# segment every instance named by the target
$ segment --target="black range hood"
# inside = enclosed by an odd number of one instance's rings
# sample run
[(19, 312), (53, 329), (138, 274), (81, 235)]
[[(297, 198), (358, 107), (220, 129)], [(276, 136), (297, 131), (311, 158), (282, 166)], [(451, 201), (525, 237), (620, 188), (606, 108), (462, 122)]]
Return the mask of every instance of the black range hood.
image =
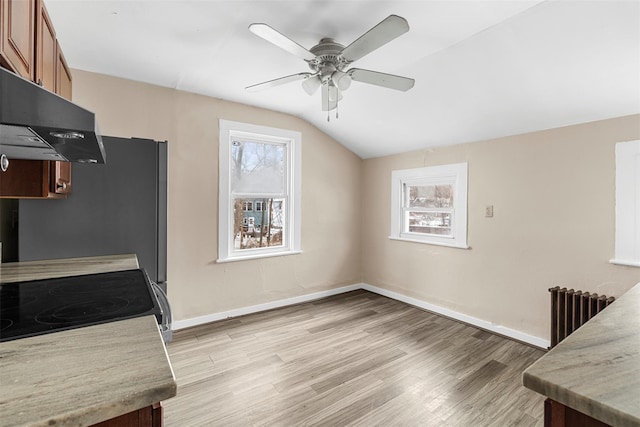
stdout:
[(0, 155), (4, 155), (9, 159), (50, 160), (91, 163), (105, 163), (105, 152), (95, 118), (95, 114), (82, 108), (63, 98), (7, 70), (0, 67)]

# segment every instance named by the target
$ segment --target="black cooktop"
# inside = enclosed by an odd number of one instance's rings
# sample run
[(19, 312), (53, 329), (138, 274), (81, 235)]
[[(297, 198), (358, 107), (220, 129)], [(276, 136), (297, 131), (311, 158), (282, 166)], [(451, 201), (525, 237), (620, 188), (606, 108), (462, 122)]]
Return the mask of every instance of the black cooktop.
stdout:
[(0, 342), (27, 337), (152, 314), (160, 317), (160, 309), (146, 273), (143, 269), (137, 269), (95, 274), (0, 284)]

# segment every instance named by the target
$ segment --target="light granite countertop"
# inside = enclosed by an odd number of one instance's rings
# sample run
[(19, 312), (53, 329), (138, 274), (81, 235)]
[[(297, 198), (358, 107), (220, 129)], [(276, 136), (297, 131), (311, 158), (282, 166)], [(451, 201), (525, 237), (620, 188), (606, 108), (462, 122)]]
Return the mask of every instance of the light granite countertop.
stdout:
[[(176, 395), (177, 385), (155, 316), (151, 315), (0, 343), (0, 423), (3, 427), (32, 426), (88, 426), (168, 399)], [(135, 255), (124, 256), (86, 258), (6, 264), (2, 264), (4, 282), (28, 280), (138, 268)]]
[(71, 276), (134, 269), (140, 268), (135, 254), (124, 254), (122, 255), (114, 255), (90, 257), (54, 259), (50, 260), (4, 263), (0, 263), (0, 282), (5, 283)]
[(564, 340), (524, 371), (523, 376), (524, 386), (576, 410), (615, 427), (640, 427), (640, 282), (620, 297), (612, 304)]

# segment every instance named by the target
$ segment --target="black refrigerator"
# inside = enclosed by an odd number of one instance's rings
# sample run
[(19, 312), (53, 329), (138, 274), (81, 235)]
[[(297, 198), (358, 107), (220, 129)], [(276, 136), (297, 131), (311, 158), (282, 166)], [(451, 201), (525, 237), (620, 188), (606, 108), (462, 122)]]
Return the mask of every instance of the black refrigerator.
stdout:
[(165, 293), (167, 288), (166, 262), (167, 254), (167, 143), (147, 139), (106, 137), (102, 136), (107, 159), (105, 164), (90, 164), (74, 163), (72, 167), (72, 191), (66, 200), (37, 200), (21, 199), (19, 203), (18, 240), (19, 261), (135, 253), (138, 257), (140, 267), (145, 269), (151, 281), (156, 282)]
[(121, 138), (102, 136), (106, 157), (106, 164), (89, 164), (75, 163), (72, 167), (72, 190), (67, 199), (51, 200), (20, 199), (18, 207), (18, 256), (20, 261), (123, 254), (136, 253), (141, 268), (146, 271), (161, 309), (160, 331), (166, 343), (172, 339), (171, 311), (167, 297), (167, 143), (147, 139), (133, 138)]

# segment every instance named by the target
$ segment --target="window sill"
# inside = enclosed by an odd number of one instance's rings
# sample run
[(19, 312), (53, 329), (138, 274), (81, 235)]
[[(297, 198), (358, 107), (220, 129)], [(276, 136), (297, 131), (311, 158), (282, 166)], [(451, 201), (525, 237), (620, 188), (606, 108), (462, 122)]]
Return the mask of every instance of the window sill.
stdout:
[(295, 250), (291, 251), (273, 253), (253, 254), (251, 255), (237, 256), (221, 259), (217, 259), (215, 263), (223, 263), (248, 260), (274, 257), (292, 255), (300, 254), (303, 252), (300, 250)]
[(627, 266), (638, 267), (640, 267), (640, 261), (623, 260), (617, 259), (611, 259), (609, 262), (612, 264)]
[(415, 239), (402, 238), (398, 237), (389, 236), (389, 240), (394, 240), (410, 242), (415, 243), (426, 244), (440, 246), (451, 247), (461, 249), (470, 249), (470, 246), (453, 242), (445, 242), (427, 241)]

